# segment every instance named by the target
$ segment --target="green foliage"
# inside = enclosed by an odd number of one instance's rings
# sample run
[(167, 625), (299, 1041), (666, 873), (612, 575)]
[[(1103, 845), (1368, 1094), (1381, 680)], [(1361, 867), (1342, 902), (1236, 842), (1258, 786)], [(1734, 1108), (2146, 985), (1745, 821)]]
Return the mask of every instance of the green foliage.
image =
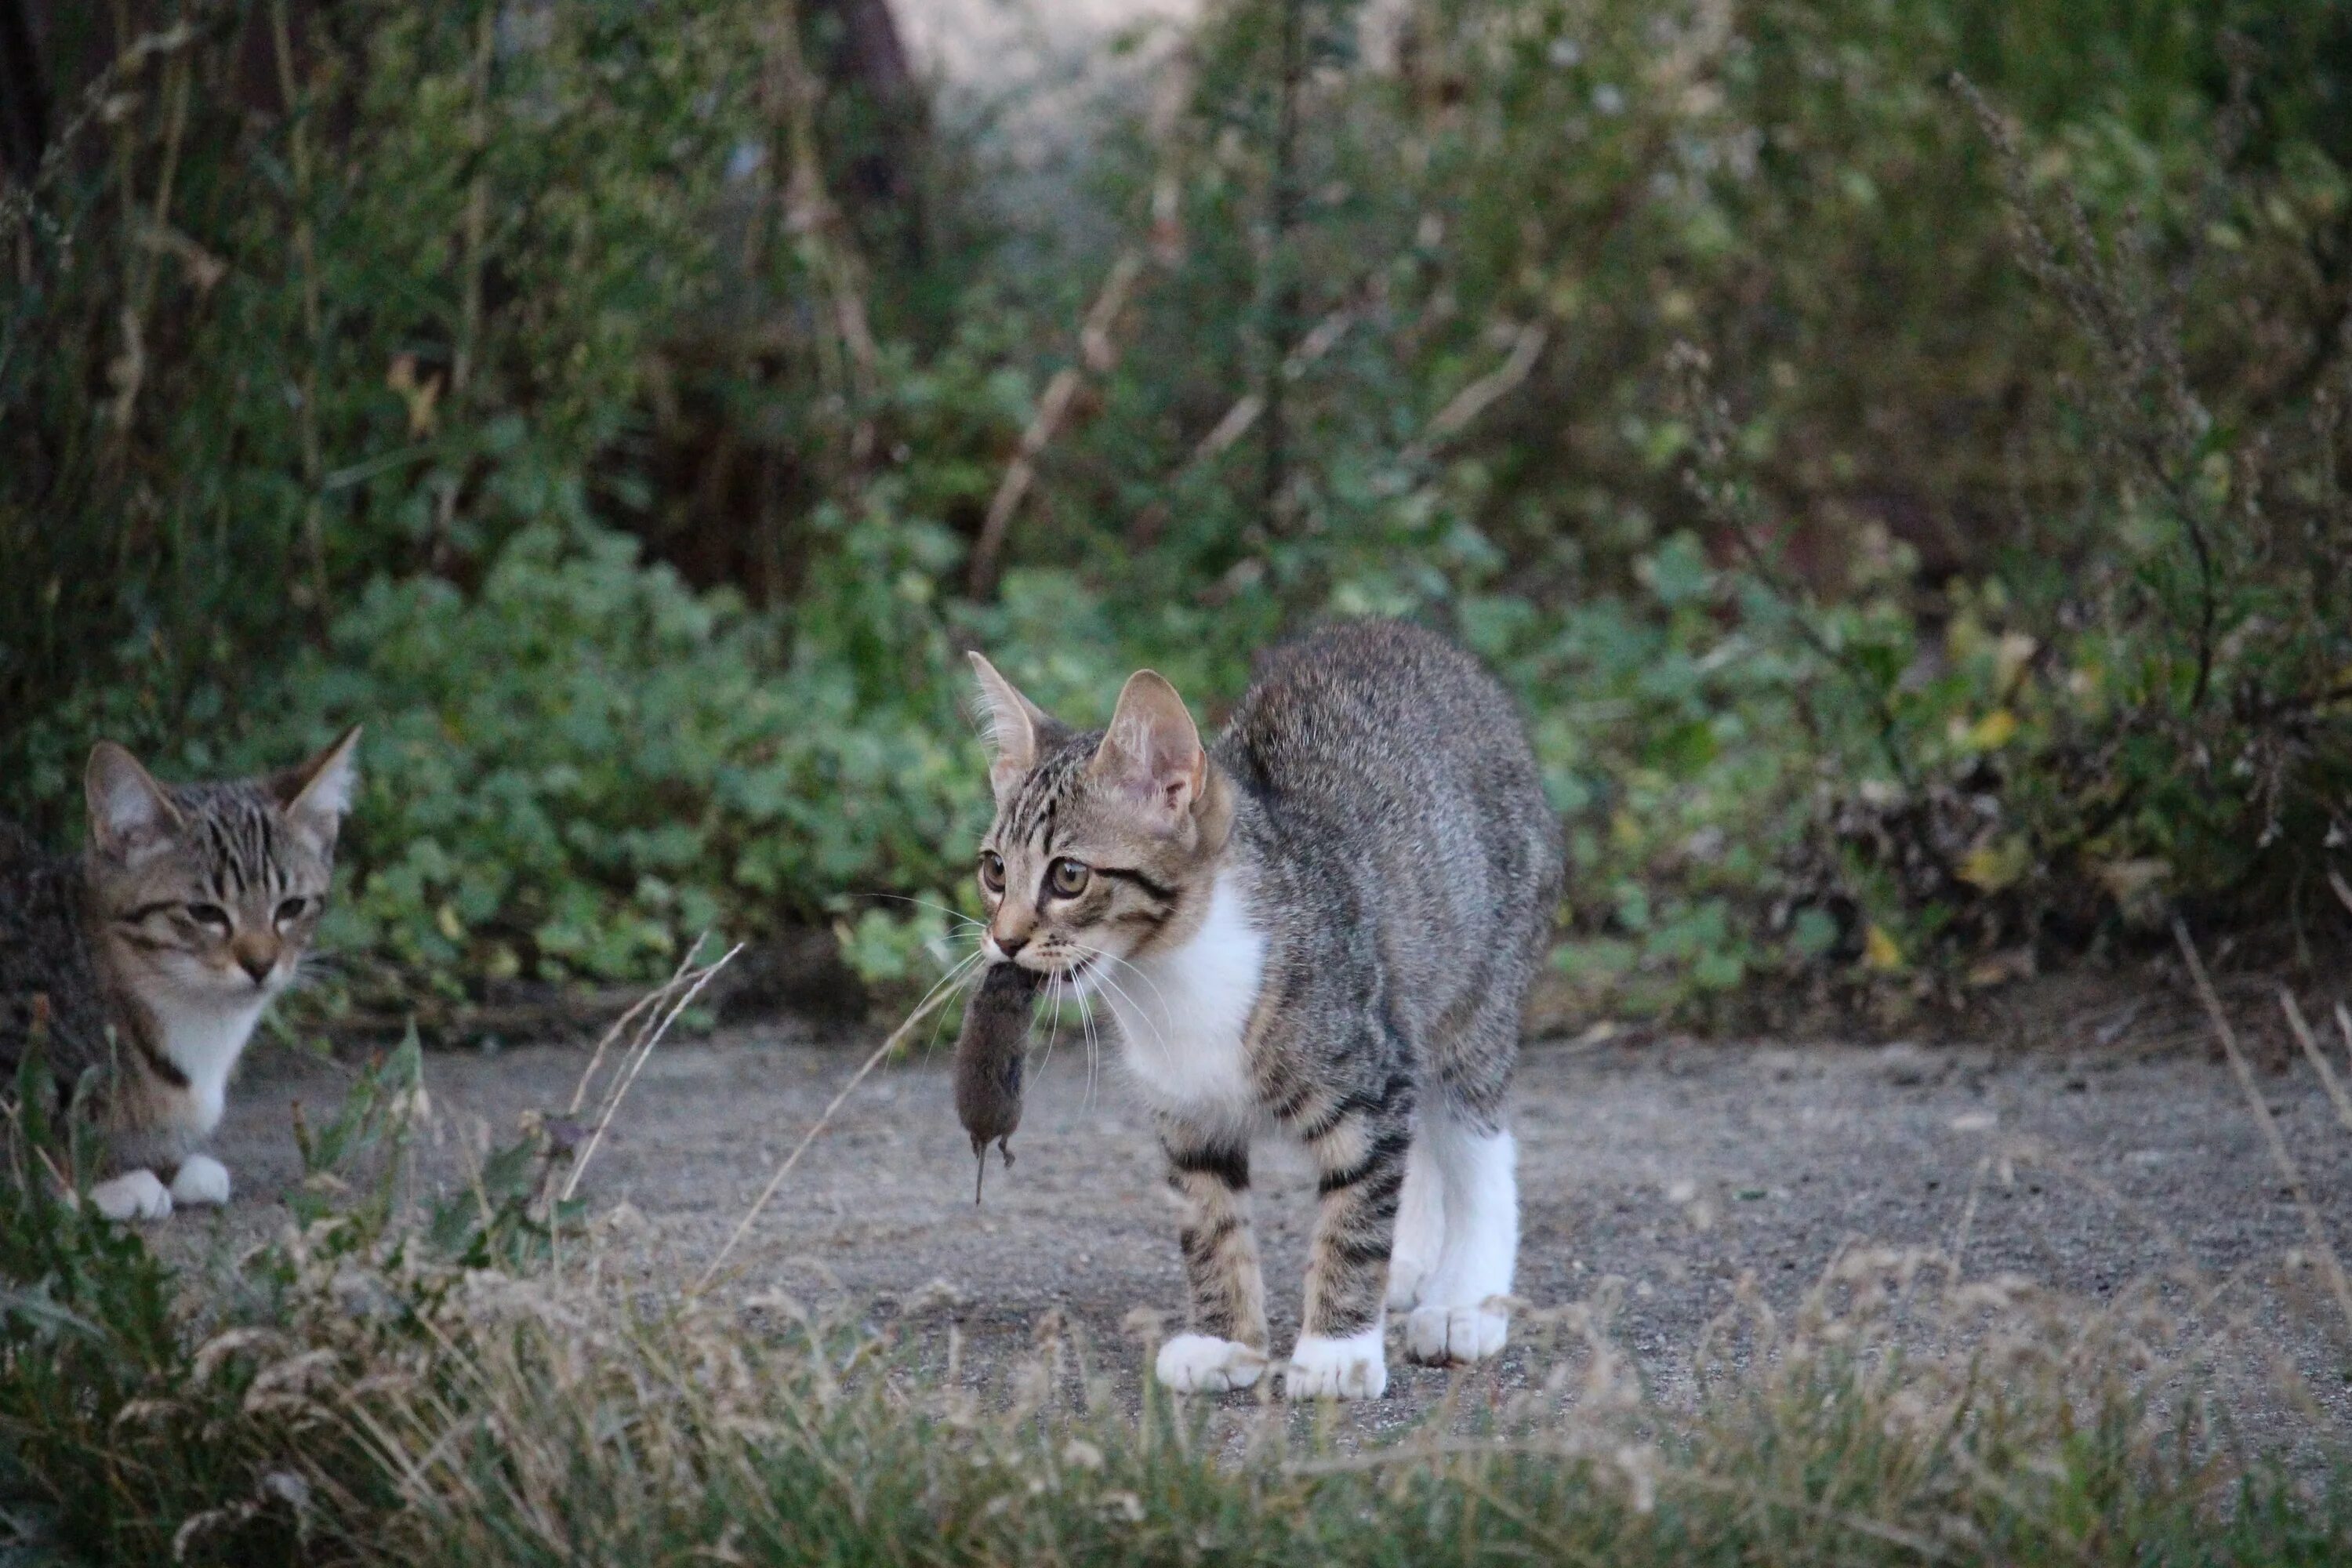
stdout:
[[(715, 85), (721, 109), (739, 110), (750, 66), (738, 7), (682, 0), (648, 8), (553, 7), (500, 35), (495, 6), (367, 6), (315, 23), (297, 47), (273, 29), (270, 6), (191, 5), (153, 52), (128, 54), (110, 132), (112, 174), (53, 189), (58, 207), (22, 235), (29, 286), (11, 289), (0, 343), (10, 481), (0, 494), (0, 535), (7, 555), (5, 691), (31, 704), (88, 682), (110, 637), (134, 639), (118, 656), (152, 723), (325, 620), (351, 588), (375, 574), (464, 571), (520, 530), (625, 510), (643, 481), (594, 465), (637, 421), (635, 396), (657, 339), (715, 289), (709, 214), (741, 116), (696, 110)], [(243, 45), (283, 75), (277, 110), (243, 128), (226, 73)], [(117, 202), (147, 214), (130, 224), (107, 221)]]
[[(837, 45), (736, 0), (333, 7), (279, 40), (271, 5), (192, 3), (110, 78), (108, 105), (14, 221), (0, 363), (0, 807), (64, 837), (87, 744), (110, 733), (184, 774), (278, 763), (354, 719), (370, 726), (333, 941), (360, 994), (460, 1004), (501, 983), (610, 984), (664, 972), (675, 932), (831, 921), (875, 979), (919, 978), (939, 921), (891, 897), (952, 904), (982, 792), (954, 650), (982, 643), (1043, 700), (1084, 720), (1148, 661), (1213, 714), (1266, 641), (1324, 616), (1412, 615), (1486, 654), (1525, 700), (1576, 859), (1561, 968), (1582, 1007), (1717, 1016), (1773, 977), (1835, 994), (1944, 993), (2128, 935), (2168, 898), (2232, 921), (2302, 908), (2346, 785), (2340, 310), (2352, 15), (2332, 1), (2114, 0), (2057, 20), (2025, 0), (1653, 5), (1437, 0), (1391, 39), (1338, 0), (1228, 7), (1202, 24), (1162, 117), (1104, 121), (1062, 220), (997, 208), (984, 158), (933, 148), (906, 211), (847, 201), (876, 118), (809, 74)], [(971, 557), (1015, 446), (1062, 370), (1079, 375), (994, 560)], [(2016, 123), (1989, 132), (1953, 70)]]
[(968, 761), (952, 741), (957, 716), (944, 639), (904, 613), (903, 594), (922, 581), (919, 534), (843, 523), (842, 552), (790, 634), (723, 595), (693, 595), (666, 568), (640, 568), (631, 542), (604, 535), (571, 547), (547, 530), (520, 535), (473, 595), (430, 578), (378, 586), (337, 624), (329, 649), (295, 659), (267, 710), (287, 715), (285, 731), (249, 742), (256, 760), (343, 714), (369, 722), (362, 871), (338, 916), (340, 942), (418, 973), (624, 979), (674, 963), (672, 931), (705, 930), (726, 915), (742, 928), (823, 914), (826, 894), (889, 867), (902, 877), (932, 878), (970, 801)]

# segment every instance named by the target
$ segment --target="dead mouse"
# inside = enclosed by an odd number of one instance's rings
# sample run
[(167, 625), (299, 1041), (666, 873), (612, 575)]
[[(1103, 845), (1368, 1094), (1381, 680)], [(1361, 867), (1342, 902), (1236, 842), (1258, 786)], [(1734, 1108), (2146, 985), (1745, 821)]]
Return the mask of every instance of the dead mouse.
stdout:
[(1026, 1041), (1036, 996), (1045, 976), (1013, 963), (992, 964), (968, 999), (954, 1056), (956, 1109), (981, 1166), (975, 1181), (975, 1204), (979, 1202), (988, 1144), (999, 1146), (1008, 1168), (1013, 1161), (1008, 1140), (1020, 1122)]

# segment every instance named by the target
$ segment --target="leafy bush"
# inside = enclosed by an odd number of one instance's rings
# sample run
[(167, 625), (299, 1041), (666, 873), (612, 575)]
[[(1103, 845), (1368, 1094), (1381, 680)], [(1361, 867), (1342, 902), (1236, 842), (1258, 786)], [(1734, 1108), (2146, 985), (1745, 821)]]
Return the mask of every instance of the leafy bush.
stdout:
[(430, 578), (378, 586), (336, 625), (328, 650), (295, 660), (269, 706), (298, 733), (352, 714), (370, 722), (362, 873), (341, 919), (344, 943), (421, 973), (623, 980), (672, 963), (671, 932), (709, 929), (726, 912), (742, 931), (824, 916), (823, 889), (853, 887), (882, 868), (927, 886), (971, 799), (943, 638), (891, 602), (919, 562), (891, 558), (920, 534), (865, 531), (812, 595), (788, 660), (775, 646), (781, 630), (723, 595), (693, 595), (667, 569), (639, 567), (632, 542), (607, 535), (572, 548), (546, 531), (520, 535), (473, 595)]
[[(1280, 0), (1214, 13), (1171, 61), (1155, 110), (1103, 123), (1067, 222), (996, 207), (986, 153), (933, 148), (919, 234), (833, 194), (867, 147), (807, 65), (824, 43), (739, 0), (300, 8), (284, 39), (259, 8), (191, 3), (110, 69), (73, 148), (0, 221), (18, 283), (0, 326), (0, 807), (67, 832), (79, 754), (104, 731), (194, 773), (278, 761), (352, 718), (372, 726), (339, 940), (369, 994), (634, 979), (667, 968), (671, 931), (835, 920), (870, 973), (911, 973), (938, 920), (868, 894), (952, 902), (980, 788), (953, 649), (977, 642), (1074, 718), (1097, 717), (1127, 668), (1152, 662), (1212, 711), (1239, 693), (1255, 647), (1324, 616), (1412, 615), (1493, 658), (1526, 702), (1576, 857), (1563, 965), (1583, 1006), (1719, 1016), (1775, 976), (1836, 997), (1945, 995), (2117, 939), (2168, 898), (2221, 919), (2312, 912), (2349, 770), (2341, 702), (2343, 132), (2352, 17), (2339, 4), (2116, 0), (2057, 24), (2033, 4), (1432, 4), (1391, 37), (1330, 0)], [(1956, 67), (2014, 124), (1972, 109)]]

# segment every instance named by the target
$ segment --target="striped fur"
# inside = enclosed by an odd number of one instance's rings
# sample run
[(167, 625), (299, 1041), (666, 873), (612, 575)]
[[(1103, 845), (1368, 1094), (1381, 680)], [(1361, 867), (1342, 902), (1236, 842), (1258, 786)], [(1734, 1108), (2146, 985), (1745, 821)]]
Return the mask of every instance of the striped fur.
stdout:
[[(992, 742), (997, 815), (981, 852), (990, 957), (1066, 976), (1116, 1015), (1129, 1073), (1154, 1106), (1179, 1215), (1193, 1331), (1160, 1366), (1163, 1382), (1204, 1390), (1244, 1385), (1234, 1368), (1266, 1347), (1263, 1288), (1245, 1208), (1250, 1135), (1270, 1122), (1301, 1141), (1318, 1168), (1318, 1212), (1290, 1392), (1369, 1395), (1385, 1384), (1379, 1340), (1389, 1301), (1408, 1308), (1407, 1351), (1425, 1359), (1465, 1359), (1498, 1349), (1517, 1229), (1505, 1110), (1521, 1011), (1560, 893), (1561, 843), (1522, 729), (1505, 695), (1475, 662), (1433, 636), (1391, 622), (1331, 629), (1269, 654), (1222, 737), (1204, 748), (1175, 692), (1150, 671), (1131, 679), (1106, 731), (1081, 733), (1055, 722), (975, 656)], [(1426, 1167), (1411, 1280), (1389, 1277), (1410, 1153)]]
[(119, 746), (96, 747), (86, 776), (90, 842), (79, 858), (46, 858), (16, 830), (0, 826), (0, 1069), (12, 1079), (37, 1029), (62, 1093), (90, 1082), (113, 1175), (92, 1192), (100, 1207), (121, 1217), (160, 1217), (173, 1204), (226, 1201), (228, 1173), (199, 1151), (222, 1119), (229, 1077), (268, 1002), (291, 983), (326, 907), (336, 837), (352, 790), (355, 729), (301, 767), (257, 780), (163, 786)]

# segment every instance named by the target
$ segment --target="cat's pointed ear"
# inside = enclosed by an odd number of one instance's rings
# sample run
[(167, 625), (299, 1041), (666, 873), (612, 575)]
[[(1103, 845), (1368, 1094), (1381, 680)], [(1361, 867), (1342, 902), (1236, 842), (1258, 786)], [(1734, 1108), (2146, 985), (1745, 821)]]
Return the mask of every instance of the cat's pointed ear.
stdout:
[(91, 836), (98, 847), (110, 853), (132, 855), (165, 841), (181, 825), (181, 816), (164, 790), (126, 749), (113, 742), (100, 742), (92, 750), (85, 771), (85, 792)]
[(354, 723), (324, 750), (302, 764), (272, 776), (268, 785), (292, 825), (313, 838), (323, 851), (333, 848), (342, 818), (350, 809), (357, 785), (356, 748), (362, 727)]
[(1059, 730), (1057, 723), (1022, 694), (978, 651), (968, 654), (979, 687), (979, 712), (992, 755), (990, 773), (992, 791), (1000, 801), (1024, 778), (1034, 766), (1044, 739)]
[(1163, 831), (1172, 831), (1202, 798), (1206, 781), (1207, 758), (1192, 720), (1181, 696), (1164, 678), (1148, 669), (1134, 673), (1124, 685), (1114, 715), (1088, 771), (1095, 778), (1116, 788), (1146, 812)]

